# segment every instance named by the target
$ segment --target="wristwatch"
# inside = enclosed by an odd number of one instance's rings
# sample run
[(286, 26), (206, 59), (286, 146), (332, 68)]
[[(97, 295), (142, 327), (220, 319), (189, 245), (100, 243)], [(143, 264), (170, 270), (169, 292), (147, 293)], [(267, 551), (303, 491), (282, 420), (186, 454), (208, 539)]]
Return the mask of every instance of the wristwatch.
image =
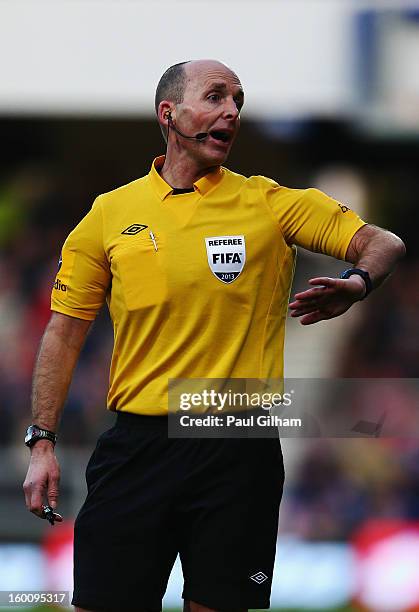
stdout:
[(366, 298), (373, 289), (371, 280), (368, 272), (364, 270), (357, 268), (349, 268), (341, 273), (340, 278), (347, 279), (351, 276), (355, 274), (359, 275), (364, 280), (366, 288), (366, 293), (360, 301)]
[(57, 439), (57, 435), (53, 432), (39, 427), (39, 426), (32, 424), (27, 429), (25, 439), (25, 444), (30, 448), (39, 440), (46, 439), (52, 442), (55, 447)]

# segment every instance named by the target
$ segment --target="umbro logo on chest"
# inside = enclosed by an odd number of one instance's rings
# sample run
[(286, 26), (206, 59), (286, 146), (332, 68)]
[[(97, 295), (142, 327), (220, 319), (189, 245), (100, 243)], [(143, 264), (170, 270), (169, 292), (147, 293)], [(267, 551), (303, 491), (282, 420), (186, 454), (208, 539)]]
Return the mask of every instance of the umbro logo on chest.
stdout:
[(121, 234), (131, 235), (135, 235), (142, 231), (148, 227), (147, 225), (134, 223), (121, 232)]
[(205, 239), (208, 262), (210, 268), (213, 274), (221, 281), (228, 284), (236, 280), (244, 268), (246, 257), (245, 239), (243, 235), (238, 235), (234, 236), (228, 236), (206, 237)]

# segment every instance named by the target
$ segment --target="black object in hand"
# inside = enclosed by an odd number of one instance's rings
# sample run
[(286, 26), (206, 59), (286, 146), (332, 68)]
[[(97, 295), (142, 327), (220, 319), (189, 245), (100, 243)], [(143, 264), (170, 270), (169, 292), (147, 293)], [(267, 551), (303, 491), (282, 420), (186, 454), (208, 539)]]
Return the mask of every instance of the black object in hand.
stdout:
[(51, 506), (47, 505), (44, 505), (42, 506), (43, 510), (43, 517), (47, 519), (50, 523), (53, 526), (55, 521), (54, 512)]

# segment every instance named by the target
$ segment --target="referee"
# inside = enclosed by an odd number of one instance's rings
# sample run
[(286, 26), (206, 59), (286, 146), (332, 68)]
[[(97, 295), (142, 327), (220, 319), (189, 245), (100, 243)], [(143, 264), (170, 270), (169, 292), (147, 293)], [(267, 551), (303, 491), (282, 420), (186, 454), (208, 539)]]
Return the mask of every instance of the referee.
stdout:
[[(198, 60), (174, 65), (163, 74), (156, 91), (156, 114), (167, 143), (166, 155), (153, 160), (149, 174), (100, 197), (65, 241), (51, 299), (52, 316), (43, 337), (34, 373), (32, 423), (25, 438), (32, 454), (24, 488), (27, 509), (45, 519), (44, 503), (51, 505), (57, 521), (59, 468), (54, 449), (60, 416), (77, 359), (91, 323), (106, 299), (114, 329), (114, 347), (110, 369), (108, 409), (117, 413), (114, 427), (101, 435), (86, 469), (88, 494), (75, 522), (73, 603), (77, 611), (116, 612), (156, 612), (162, 609), (162, 599), (175, 558), (179, 553), (184, 575), (184, 610), (192, 612), (228, 611), (269, 608), (279, 509), (284, 475), (279, 439), (171, 439), (167, 438), (168, 378), (282, 378), (284, 331), (287, 309), (305, 325), (341, 315), (383, 282), (405, 251), (402, 241), (390, 232), (364, 223), (353, 211), (316, 189), (288, 189), (263, 176), (244, 177), (223, 167), (239, 129), (244, 93), (238, 75), (217, 60)], [(341, 278), (318, 277), (289, 304), (296, 245), (352, 263)]]

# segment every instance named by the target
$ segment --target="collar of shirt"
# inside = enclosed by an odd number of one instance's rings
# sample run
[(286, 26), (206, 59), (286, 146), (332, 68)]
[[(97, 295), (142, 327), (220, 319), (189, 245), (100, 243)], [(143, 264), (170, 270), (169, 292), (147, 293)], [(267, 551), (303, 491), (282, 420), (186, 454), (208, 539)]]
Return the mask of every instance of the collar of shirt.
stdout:
[[(151, 169), (148, 176), (155, 191), (160, 199), (163, 200), (169, 195), (171, 195), (173, 191), (173, 187), (168, 184), (161, 176), (158, 171), (164, 164), (165, 155), (158, 157), (153, 161)], [(214, 170), (195, 182), (193, 183), (194, 190), (199, 192), (201, 196), (205, 195), (207, 193), (220, 182), (223, 177), (224, 172), (222, 167), (219, 167)]]

